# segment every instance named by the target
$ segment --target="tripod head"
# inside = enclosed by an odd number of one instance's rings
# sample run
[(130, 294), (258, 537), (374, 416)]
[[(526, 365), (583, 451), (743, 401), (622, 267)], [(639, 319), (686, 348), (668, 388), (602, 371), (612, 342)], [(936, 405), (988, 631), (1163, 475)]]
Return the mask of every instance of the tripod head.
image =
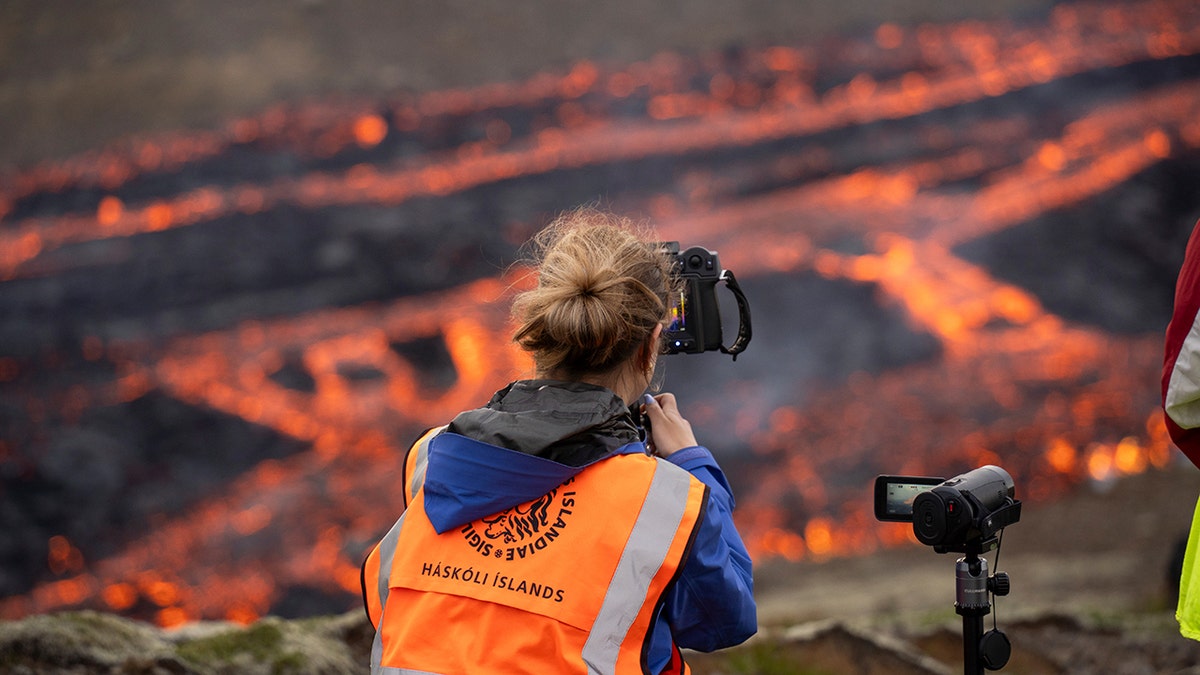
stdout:
[(999, 571), (989, 578), (987, 560), (979, 555), (980, 551), (972, 551), (956, 561), (956, 595), (955, 610), (963, 619), (964, 673), (968, 675), (981, 675), (985, 670), (999, 670), (1006, 665), (1011, 654), (1011, 644), (1005, 634), (997, 628), (983, 633), (983, 617), (990, 612), (989, 592), (998, 596), (1007, 595), (1010, 590), (1010, 581), (1007, 574)]

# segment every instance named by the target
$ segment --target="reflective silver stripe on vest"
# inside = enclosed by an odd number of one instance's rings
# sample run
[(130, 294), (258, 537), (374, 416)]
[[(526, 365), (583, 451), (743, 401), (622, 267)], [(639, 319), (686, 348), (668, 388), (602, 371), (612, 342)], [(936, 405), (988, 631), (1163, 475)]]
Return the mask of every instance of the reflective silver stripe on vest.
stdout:
[(691, 477), (685, 470), (666, 462), (659, 462), (646, 497), (583, 650), (582, 655), (590, 673), (607, 674), (614, 673), (622, 645), (646, 598), (651, 581), (665, 560), (686, 510)]
[(430, 442), (446, 428), (444, 426), (435, 432), (428, 434), (417, 446), (414, 450), (417, 452), (417, 459), (414, 468), (412, 477), (410, 479), (409, 494), (415, 496), (417, 492), (422, 486), (424, 481), (428, 460)]
[[(378, 583), (381, 611), (381, 618), (380, 622), (382, 627), (383, 608), (386, 604), (389, 591), (388, 583), (400, 532), (404, 519), (403, 513), (394, 526), (380, 543), (380, 573)], [(443, 426), (435, 432), (427, 434), (413, 450), (418, 453), (410, 481), (410, 494), (414, 496), (423, 485), (428, 462), (430, 442), (446, 428)], [(381, 627), (376, 630), (372, 648), (371, 663), (372, 675), (440, 675), (432, 672), (382, 666), (382, 634)]]
[(371, 657), (371, 669), (372, 675), (440, 675), (432, 672), (382, 666), (382, 637), (383, 611), (388, 599), (390, 573), (398, 543), (398, 538), (405, 518), (403, 513), (393, 527), (381, 541), (379, 546), (380, 556), (380, 563), (378, 585), (380, 601), (380, 627), (376, 629), (376, 634), (373, 641)]
[(379, 571), (377, 583), (380, 605), (380, 617), (372, 647), (371, 662), (372, 673), (394, 673), (398, 674), (402, 672), (395, 669), (382, 667), (382, 628), (384, 621), (384, 611), (389, 593), (389, 579), (397, 547), (399, 535), (405, 519), (405, 514), (402, 514), (388, 533), (384, 536), (379, 545)]

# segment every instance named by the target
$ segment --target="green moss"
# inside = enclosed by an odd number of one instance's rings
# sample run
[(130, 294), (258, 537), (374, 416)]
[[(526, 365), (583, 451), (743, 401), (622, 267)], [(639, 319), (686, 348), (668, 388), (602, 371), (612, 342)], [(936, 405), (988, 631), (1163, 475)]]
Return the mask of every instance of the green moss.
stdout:
[(749, 646), (733, 650), (728, 653), (726, 666), (731, 673), (749, 675), (830, 675), (825, 671), (815, 670), (801, 666), (796, 654), (792, 653), (786, 646), (773, 641), (761, 641)]
[(263, 660), (272, 656), (282, 641), (282, 632), (278, 626), (270, 623), (260, 622), (246, 629), (235, 629), (206, 638), (199, 639), (181, 644), (178, 649), (178, 653), (181, 657), (198, 664), (208, 664), (226, 662), (241, 654), (247, 654), (256, 660)]
[(169, 656), (170, 648), (154, 627), (104, 613), (82, 611), (32, 616), (17, 622), (0, 623), (0, 664), (40, 663), (63, 666), (84, 665), (115, 666), (132, 659), (154, 659)]
[(273, 673), (298, 672), (308, 665), (305, 655), (293, 649), (291, 641), (286, 640), (282, 622), (274, 619), (264, 619), (248, 627), (233, 629), (208, 637), (185, 642), (179, 645), (177, 653), (180, 658), (199, 667), (219, 669), (248, 661), (269, 666)]
[(280, 656), (272, 665), (272, 671), (273, 675), (284, 675), (290, 673), (303, 673), (308, 666), (308, 661), (302, 654), (296, 653), (288, 653)]

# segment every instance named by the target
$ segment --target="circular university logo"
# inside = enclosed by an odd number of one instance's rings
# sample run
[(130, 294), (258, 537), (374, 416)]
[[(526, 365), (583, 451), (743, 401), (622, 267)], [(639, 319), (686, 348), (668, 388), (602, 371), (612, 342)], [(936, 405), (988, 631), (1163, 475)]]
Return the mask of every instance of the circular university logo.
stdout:
[(570, 489), (573, 478), (539, 498), (465, 525), (461, 531), (466, 542), (484, 557), (492, 557), (511, 561), (525, 559), (550, 546), (568, 526), (576, 498), (576, 492)]

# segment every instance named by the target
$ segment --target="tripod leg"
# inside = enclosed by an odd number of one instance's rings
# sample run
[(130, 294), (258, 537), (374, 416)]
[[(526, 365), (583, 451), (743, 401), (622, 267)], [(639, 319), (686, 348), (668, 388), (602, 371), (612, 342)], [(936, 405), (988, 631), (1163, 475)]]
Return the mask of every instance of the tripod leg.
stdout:
[(965, 557), (958, 560), (956, 564), (956, 612), (963, 617), (963, 635), (964, 671), (965, 675), (983, 675), (984, 667), (980, 659), (980, 648), (983, 631), (983, 617), (991, 611), (987, 593), (987, 582), (988, 574), (986, 560), (979, 557), (977, 552), (972, 551)]
[(963, 615), (963, 631), (964, 675), (983, 675), (984, 667), (980, 657), (980, 647), (983, 630), (983, 614), (972, 613)]

